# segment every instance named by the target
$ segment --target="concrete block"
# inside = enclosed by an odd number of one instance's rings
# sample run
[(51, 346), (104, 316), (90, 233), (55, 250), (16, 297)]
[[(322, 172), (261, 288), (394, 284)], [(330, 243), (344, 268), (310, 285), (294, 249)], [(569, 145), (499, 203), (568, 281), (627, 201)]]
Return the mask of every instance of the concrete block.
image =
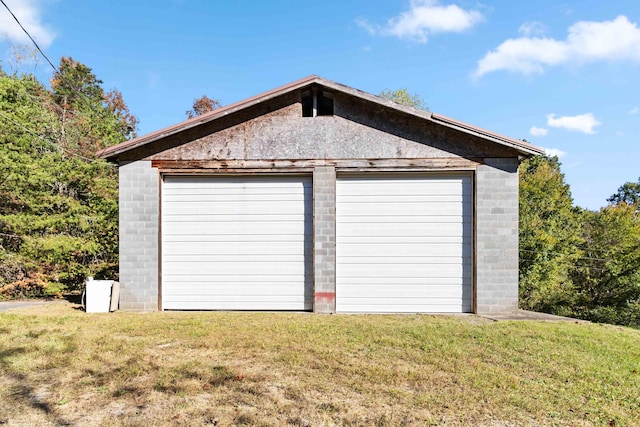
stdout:
[(485, 164), (478, 167), (476, 175), (476, 195), (477, 199), (476, 212), (476, 234), (477, 242), (476, 267), (476, 303), (478, 313), (510, 311), (517, 306), (518, 294), (518, 235), (517, 231), (518, 199), (518, 160), (514, 158), (497, 158), (495, 159), (485, 159)]
[(119, 173), (120, 231), (120, 286), (121, 290), (120, 303), (121, 309), (126, 310), (140, 311), (157, 310), (158, 279), (157, 272), (159, 195), (158, 171), (151, 167), (151, 161), (137, 161), (126, 164), (120, 165)]
[(331, 166), (320, 166), (314, 168), (313, 180), (314, 250), (314, 312), (321, 313), (335, 313), (335, 202), (336, 180), (335, 168)]

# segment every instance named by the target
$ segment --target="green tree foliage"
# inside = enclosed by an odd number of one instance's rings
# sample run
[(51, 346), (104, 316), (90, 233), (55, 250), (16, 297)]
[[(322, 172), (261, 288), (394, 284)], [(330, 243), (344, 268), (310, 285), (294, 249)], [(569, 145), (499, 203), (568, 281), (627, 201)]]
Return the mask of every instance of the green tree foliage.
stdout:
[(405, 105), (419, 109), (429, 111), (427, 104), (421, 96), (417, 94), (411, 94), (406, 88), (402, 88), (393, 91), (389, 89), (386, 89), (379, 93), (378, 96), (388, 99), (397, 103)]
[(537, 156), (522, 162), (520, 169), (520, 303), (523, 308), (603, 322), (640, 327), (640, 215), (633, 201), (634, 184), (628, 183), (622, 186), (610, 200), (612, 204), (597, 211), (582, 210), (573, 206), (569, 189), (560, 170), (560, 163), (556, 157)]
[(640, 212), (640, 178), (638, 178), (638, 183), (628, 182), (619, 187), (617, 192), (612, 195), (607, 201), (614, 205), (618, 205), (622, 203), (629, 205), (635, 205), (636, 212)]
[(70, 57), (62, 57), (58, 68), (59, 72), (54, 74), (50, 82), (51, 86), (51, 96), (62, 127), (61, 143), (68, 149), (86, 156), (90, 157), (98, 150), (118, 143), (125, 139), (135, 137), (138, 119), (129, 112), (120, 92), (114, 89), (106, 93), (101, 86), (102, 81), (97, 78), (90, 68)]
[(640, 216), (636, 211), (634, 205), (621, 204), (604, 207), (598, 212), (585, 212), (583, 216), (583, 233), (584, 239), (581, 246), (584, 256), (573, 272), (573, 279), (578, 292), (578, 299), (575, 309), (575, 315), (589, 320), (640, 327)]
[(192, 118), (209, 112), (221, 107), (220, 101), (210, 98), (204, 95), (199, 98), (195, 99), (191, 109), (186, 111), (187, 118)]
[(571, 308), (575, 302), (576, 294), (570, 275), (573, 267), (582, 254), (579, 248), (582, 238), (580, 232), (578, 210), (573, 207), (570, 190), (560, 170), (560, 164), (557, 157), (536, 156), (524, 161), (520, 167), (520, 301), (522, 308), (564, 315), (571, 314)]
[(117, 272), (117, 171), (115, 167), (95, 157), (95, 152), (102, 147), (123, 141), (135, 131), (136, 118), (130, 114), (117, 90), (106, 94), (89, 68), (68, 58), (62, 58), (60, 72), (52, 81), (52, 91), (46, 88), (31, 75), (8, 75), (0, 70), (0, 163), (4, 166), (0, 171), (0, 298), (50, 294), (78, 288), (87, 276), (116, 278)]
[(89, 67), (76, 61), (70, 57), (62, 57), (58, 68), (59, 72), (55, 73), (50, 82), (54, 101), (59, 105), (69, 110), (74, 110), (85, 104), (93, 106), (100, 104), (102, 101), (104, 93), (101, 87), (102, 81), (97, 78)]

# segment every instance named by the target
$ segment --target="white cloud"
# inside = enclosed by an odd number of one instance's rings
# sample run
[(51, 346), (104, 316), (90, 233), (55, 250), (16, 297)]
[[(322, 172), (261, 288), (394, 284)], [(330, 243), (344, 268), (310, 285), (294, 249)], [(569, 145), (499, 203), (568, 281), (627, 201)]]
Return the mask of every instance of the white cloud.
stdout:
[(638, 112), (640, 112), (639, 108), (637, 107), (639, 106), (636, 106), (632, 108), (628, 113), (628, 114), (633, 115), (638, 114)]
[(593, 114), (589, 113), (573, 116), (564, 116), (556, 118), (556, 114), (547, 114), (547, 125), (553, 127), (576, 131), (588, 134), (595, 134), (594, 127), (601, 125), (601, 122), (597, 121)]
[(519, 33), (526, 37), (533, 35), (541, 35), (546, 32), (546, 28), (544, 24), (540, 22), (536, 21), (529, 21), (531, 22), (526, 22), (521, 25), (518, 30)]
[(547, 156), (551, 157), (556, 156), (559, 158), (565, 157), (567, 153), (559, 149), (555, 148), (544, 148), (544, 151)]
[(474, 76), (479, 77), (491, 72), (502, 70), (518, 72), (525, 74), (542, 73), (548, 67), (565, 63), (585, 63), (599, 61), (627, 60), (640, 63), (640, 29), (636, 23), (630, 22), (626, 16), (619, 16), (613, 20), (600, 22), (588, 21), (581, 21), (574, 24), (568, 29), (568, 37), (564, 40), (556, 40), (552, 38), (532, 37), (526, 36), (505, 41), (478, 61)]
[[(5, 2), (25, 28), (37, 42), (41, 48), (45, 49), (50, 46), (56, 36), (54, 32), (42, 23), (41, 16), (41, 0), (5, 0)], [(4, 7), (0, 7), (0, 39), (5, 39), (13, 43), (24, 44), (32, 44), (28, 37), (15, 21), (8, 11)]]
[(430, 34), (449, 32), (464, 32), (485, 19), (480, 12), (473, 10), (466, 10), (456, 5), (440, 5), (438, 0), (411, 0), (410, 9), (388, 20), (387, 24), (383, 26), (373, 25), (365, 20), (356, 20), (357, 24), (372, 34), (388, 35), (416, 41), (420, 43), (426, 43)]
[(536, 127), (537, 126), (532, 126), (529, 131), (531, 135), (536, 136), (546, 136), (548, 132), (548, 129), (544, 128)]
[(374, 35), (379, 31), (379, 28), (377, 28), (366, 20), (364, 19), (356, 19), (356, 24), (367, 31), (369, 34)]

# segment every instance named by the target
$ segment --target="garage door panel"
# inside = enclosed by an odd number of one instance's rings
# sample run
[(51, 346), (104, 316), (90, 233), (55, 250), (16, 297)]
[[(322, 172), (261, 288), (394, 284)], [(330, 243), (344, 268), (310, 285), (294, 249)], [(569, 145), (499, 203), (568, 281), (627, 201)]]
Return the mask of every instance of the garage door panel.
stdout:
[[(370, 263), (381, 265), (390, 264), (394, 266), (400, 265), (404, 266), (415, 265), (433, 265), (437, 266), (446, 265), (457, 265), (461, 266), (469, 264), (470, 257), (464, 257), (460, 255), (449, 255), (441, 254), (442, 256), (423, 255), (423, 256), (410, 255), (404, 256), (398, 256), (394, 253), (380, 253), (365, 255), (365, 254), (350, 256), (349, 259), (344, 261), (342, 265), (367, 265)], [(387, 265), (385, 269), (389, 268)]]
[(241, 260), (228, 260), (217, 262), (209, 262), (189, 261), (181, 262), (174, 259), (173, 260), (165, 259), (165, 263), (173, 274), (181, 274), (188, 273), (195, 270), (204, 274), (245, 274), (249, 272), (252, 274), (263, 274), (267, 275), (279, 273), (288, 274), (297, 274), (304, 275), (305, 271), (311, 265), (306, 265), (301, 261), (292, 262), (283, 260), (279, 261), (266, 260), (258, 261), (246, 261), (243, 256)]
[[(163, 302), (163, 308), (167, 310), (227, 310), (258, 311), (262, 310), (277, 311), (299, 311), (302, 303), (299, 301), (288, 302), (276, 301), (247, 301), (243, 300), (225, 301), (221, 301), (216, 304), (215, 308), (207, 307), (203, 307), (202, 301), (197, 298), (192, 300)], [(309, 303), (304, 303), (305, 306), (309, 306)]]
[(288, 304), (304, 303), (299, 296), (291, 295), (277, 295), (273, 294), (265, 295), (258, 295), (252, 294), (248, 295), (244, 295), (240, 298), (236, 295), (206, 294), (202, 294), (195, 297), (188, 295), (177, 295), (172, 297), (172, 301), (176, 303), (182, 302), (195, 301), (201, 297), (215, 298), (219, 304), (230, 303), (238, 303), (237, 309), (242, 309), (244, 303), (252, 303), (259, 304), (264, 308), (268, 308), (274, 304)]
[(347, 263), (340, 263), (340, 273), (341, 277), (364, 277), (368, 276), (387, 277), (409, 277), (413, 278), (424, 277), (461, 277), (464, 272), (464, 267), (459, 264), (445, 264), (441, 265), (433, 264), (378, 264), (375, 259), (372, 262), (359, 264)]
[(462, 312), (471, 310), (472, 196), (471, 175), (388, 174), (379, 176), (341, 177), (338, 181), (336, 191), (336, 214), (337, 218), (336, 303), (337, 311), (350, 312)]
[(390, 282), (380, 283), (373, 285), (369, 283), (354, 284), (345, 289), (341, 293), (341, 298), (358, 298), (363, 295), (367, 295), (368, 298), (384, 298), (388, 293), (388, 288), (391, 287), (395, 295), (393, 303), (396, 303), (396, 298), (403, 296), (414, 298), (452, 298), (456, 299), (471, 298), (470, 292), (465, 291), (464, 287), (452, 286), (448, 284), (431, 284), (429, 285), (421, 283), (410, 284)]
[[(351, 224), (365, 224), (372, 227), (387, 227), (391, 226), (396, 227), (415, 228), (424, 224), (442, 224), (451, 223), (458, 224), (471, 220), (471, 215), (439, 213), (427, 216), (413, 215), (403, 215), (399, 212), (397, 215), (387, 214), (386, 216), (378, 215), (359, 216), (353, 215), (341, 217), (339, 223), (347, 227)], [(373, 206), (367, 209), (376, 209)]]
[[(404, 236), (401, 243), (414, 248), (422, 244), (427, 244), (431, 245), (438, 244), (457, 244), (470, 245), (471, 240), (470, 236)], [(342, 235), (341, 238), (341, 248), (347, 247), (350, 245), (368, 245), (376, 245), (397, 244), (398, 240), (396, 236), (381, 236), (359, 235), (348, 236)]]
[[(267, 188), (269, 193), (278, 188), (296, 188), (303, 186), (307, 188), (311, 188), (311, 180), (300, 181), (299, 176), (277, 176), (278, 181), (272, 180), (264, 180), (260, 181), (256, 180), (249, 182), (246, 176), (233, 176), (213, 177), (205, 175), (200, 176), (192, 175), (170, 176), (171, 184), (171, 188), (166, 188), (163, 192), (170, 193), (173, 191), (182, 191), (186, 189), (190, 189), (202, 193), (216, 193), (227, 190), (232, 193), (245, 192), (257, 192), (262, 194), (261, 189)], [(219, 179), (214, 188), (208, 185), (212, 178)]]
[[(408, 196), (407, 195), (395, 194), (386, 195), (383, 197), (379, 195), (367, 194), (359, 195), (361, 194), (350, 194), (348, 203), (378, 203), (383, 204), (392, 203), (405, 202)], [(462, 194), (442, 194), (440, 195), (415, 195), (411, 196), (411, 201), (414, 203), (449, 203), (454, 202), (461, 203), (465, 200)], [(347, 194), (341, 193), (342, 197)]]
[(232, 255), (228, 254), (210, 255), (190, 255), (165, 255), (164, 260), (170, 263), (191, 264), (199, 270), (206, 271), (225, 271), (217, 264), (230, 264), (228, 268), (245, 268), (261, 272), (265, 272), (265, 266), (270, 270), (273, 269), (264, 264), (271, 264), (276, 265), (272, 268), (280, 268), (283, 263), (300, 265), (302, 267), (288, 268), (287, 271), (302, 269), (303, 272), (306, 267), (304, 254), (238, 254)]
[[(164, 256), (165, 261), (170, 262), (208, 263), (237, 263), (241, 262), (254, 268), (254, 264), (262, 262), (269, 263), (287, 262), (298, 263), (304, 263), (305, 258), (304, 254), (278, 254), (274, 253), (266, 255), (264, 254), (256, 254), (245, 253), (241, 254), (217, 254), (213, 255), (209, 254), (170, 255), (166, 254)], [(238, 261), (239, 255), (243, 261)]]
[(166, 176), (163, 185), (162, 300), (164, 309), (310, 310), (312, 288), (311, 179), (303, 177), (246, 177), (200, 177)]
[[(204, 283), (195, 283), (190, 287), (175, 287), (165, 294), (165, 296), (171, 296), (171, 300), (182, 301), (189, 299), (215, 297), (220, 301), (229, 301), (234, 299), (272, 301), (280, 298), (284, 300), (295, 301), (303, 300), (305, 298), (299, 294), (298, 290), (294, 284), (279, 286), (275, 289), (271, 286), (263, 286), (255, 282), (237, 282), (231, 286), (219, 287), (215, 288)], [(192, 292), (191, 289), (196, 290), (197, 293)]]
[[(209, 203), (221, 203), (241, 201), (245, 200), (248, 194), (235, 194), (227, 191), (225, 192), (212, 192), (191, 194), (182, 192), (177, 193), (163, 194), (163, 199), (170, 202), (193, 203), (196, 195), (202, 196), (201, 199), (205, 200)], [(261, 192), (257, 192), (251, 196), (254, 201), (265, 202), (276, 200), (285, 201), (304, 201), (304, 195), (300, 194), (292, 194), (289, 192), (282, 192), (278, 194), (264, 194)]]
[[(389, 304), (382, 298), (377, 301), (372, 301), (368, 303), (367, 308), (369, 313), (455, 313), (467, 312), (471, 302), (470, 300), (456, 301), (442, 301), (434, 300), (430, 303), (422, 303), (414, 301), (409, 301), (405, 304)], [(354, 313), (361, 312), (362, 308), (360, 302), (355, 301), (345, 301), (342, 305), (341, 311), (345, 313)]]
[[(341, 283), (350, 285), (348, 287), (362, 285), (368, 286), (387, 285), (390, 283), (397, 285), (402, 285), (439, 286), (437, 285), (454, 286), (459, 285), (460, 279), (459, 277), (450, 278), (436, 277), (416, 277), (414, 278), (401, 276), (399, 277), (374, 277), (355, 276), (351, 277), (345, 277), (341, 278)], [(469, 273), (465, 272), (462, 277), (462, 278), (466, 280), (471, 278), (470, 271)]]
[(274, 199), (273, 200), (236, 202), (208, 202), (204, 201), (194, 202), (179, 202), (167, 204), (164, 213), (168, 216), (175, 215), (179, 216), (216, 213), (214, 217), (220, 218), (225, 215), (236, 215), (249, 216), (254, 215), (277, 216), (285, 213), (288, 215), (299, 215), (304, 217), (305, 211), (305, 207), (303, 201), (281, 201)]
[[(207, 255), (221, 255), (230, 256), (263, 254), (267, 251), (270, 256), (277, 255), (294, 255), (299, 254), (300, 245), (296, 242), (291, 242), (287, 241), (281, 242), (254, 242), (250, 245), (242, 244), (242, 242), (229, 242), (225, 245), (218, 245), (209, 243), (195, 245), (191, 242), (181, 242), (174, 242), (163, 249), (163, 256), (191, 256), (186, 254), (188, 250), (192, 256)], [(305, 250), (311, 250), (311, 242), (305, 243)]]
[(169, 221), (163, 223), (163, 235), (170, 236), (196, 235), (205, 237), (211, 235), (217, 236), (224, 235), (230, 235), (234, 236), (243, 235), (260, 236), (271, 235), (282, 237), (276, 240), (287, 240), (289, 236), (300, 236), (304, 231), (304, 226), (298, 224), (298, 227), (285, 221), (274, 221), (238, 223), (232, 222), (226, 223), (220, 222), (216, 223), (198, 222), (181, 222), (177, 224)]
[[(459, 202), (401, 202), (395, 201), (386, 203), (366, 202), (343, 202), (341, 208), (341, 220), (354, 216), (361, 219), (365, 217), (375, 218), (393, 216), (397, 216), (399, 220), (417, 218), (425, 218), (445, 216), (451, 216), (460, 217), (469, 209)], [(370, 211), (368, 215), (364, 216), (360, 213)]]
[[(277, 243), (280, 242), (303, 242), (304, 245), (308, 240), (303, 236), (296, 234), (285, 235), (275, 234), (268, 235), (264, 234), (259, 235), (253, 234), (207, 234), (207, 242), (225, 243), (227, 245), (240, 242), (252, 242), (256, 243), (271, 242)], [(165, 235), (163, 234), (163, 242), (168, 242), (172, 244), (177, 243), (183, 243), (188, 244), (201, 242), (204, 233), (183, 234)]]
[(346, 223), (341, 221), (336, 224), (340, 229), (341, 237), (393, 237), (401, 241), (406, 237), (420, 237), (461, 236), (464, 227), (458, 222), (424, 223), (419, 227), (414, 224), (389, 223), (382, 226), (376, 227), (374, 222), (352, 223)]
[(342, 256), (348, 256), (350, 260), (353, 257), (388, 257), (392, 263), (398, 262), (394, 258), (399, 257), (403, 258), (408, 257), (431, 257), (435, 253), (439, 254), (440, 258), (446, 261), (448, 257), (458, 257), (462, 256), (461, 244), (463, 243), (461, 238), (458, 243), (448, 243), (444, 244), (432, 243), (414, 243), (410, 244), (393, 242), (384, 244), (379, 243), (361, 242), (367, 244), (353, 243), (346, 243), (342, 242), (341, 249)]
[[(301, 213), (295, 214), (283, 214), (271, 215), (256, 213), (250, 213), (246, 212), (232, 215), (234, 223), (246, 223), (257, 222), (261, 224), (265, 222), (280, 222), (286, 224), (293, 225), (293, 223), (303, 223), (311, 219), (311, 215)], [(165, 212), (164, 215), (165, 222), (209, 223), (228, 223), (230, 214), (203, 213), (181, 214), (174, 214)]]
[[(276, 275), (272, 275), (267, 279), (261, 274), (245, 274), (241, 275), (233, 274), (211, 274), (205, 275), (192, 272), (188, 274), (163, 274), (163, 279), (169, 280), (173, 283), (178, 284), (179, 289), (184, 289), (185, 284), (196, 284), (200, 283), (204, 284), (211, 283), (223, 284), (225, 283), (229, 284), (231, 289), (237, 283), (250, 283), (259, 286), (268, 286), (273, 284), (294, 282), (292, 283), (298, 283), (303, 279), (306, 281), (312, 278), (310, 273), (305, 272), (304, 276), (297, 274), (284, 274), (280, 273)], [(164, 289), (163, 292), (172, 292), (173, 287), (168, 289)]]
[(347, 178), (348, 182), (343, 180), (341, 186), (340, 195), (360, 197), (373, 195), (379, 197), (383, 200), (388, 197), (407, 196), (404, 198), (410, 200), (415, 197), (436, 197), (440, 195), (460, 197), (461, 196), (468, 196), (472, 193), (470, 188), (465, 188), (463, 183), (457, 178), (448, 179), (444, 178), (427, 179), (423, 178), (408, 178), (407, 175), (402, 176), (398, 175), (402, 182), (397, 182), (391, 181), (387, 178), (365, 178), (361, 179), (353, 178)]

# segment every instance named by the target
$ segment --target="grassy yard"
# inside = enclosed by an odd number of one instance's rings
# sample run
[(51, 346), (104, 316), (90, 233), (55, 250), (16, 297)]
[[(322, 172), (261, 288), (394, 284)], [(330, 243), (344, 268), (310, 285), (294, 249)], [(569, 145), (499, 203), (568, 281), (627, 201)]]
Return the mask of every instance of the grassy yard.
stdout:
[(640, 426), (640, 331), (604, 325), (523, 321), (496, 323), (476, 317), (319, 315), (276, 313), (216, 313), (86, 314), (70, 305), (57, 304), (0, 314), (0, 425), (261, 425), (324, 426), (479, 425), (500, 427), (513, 425), (604, 426)]

